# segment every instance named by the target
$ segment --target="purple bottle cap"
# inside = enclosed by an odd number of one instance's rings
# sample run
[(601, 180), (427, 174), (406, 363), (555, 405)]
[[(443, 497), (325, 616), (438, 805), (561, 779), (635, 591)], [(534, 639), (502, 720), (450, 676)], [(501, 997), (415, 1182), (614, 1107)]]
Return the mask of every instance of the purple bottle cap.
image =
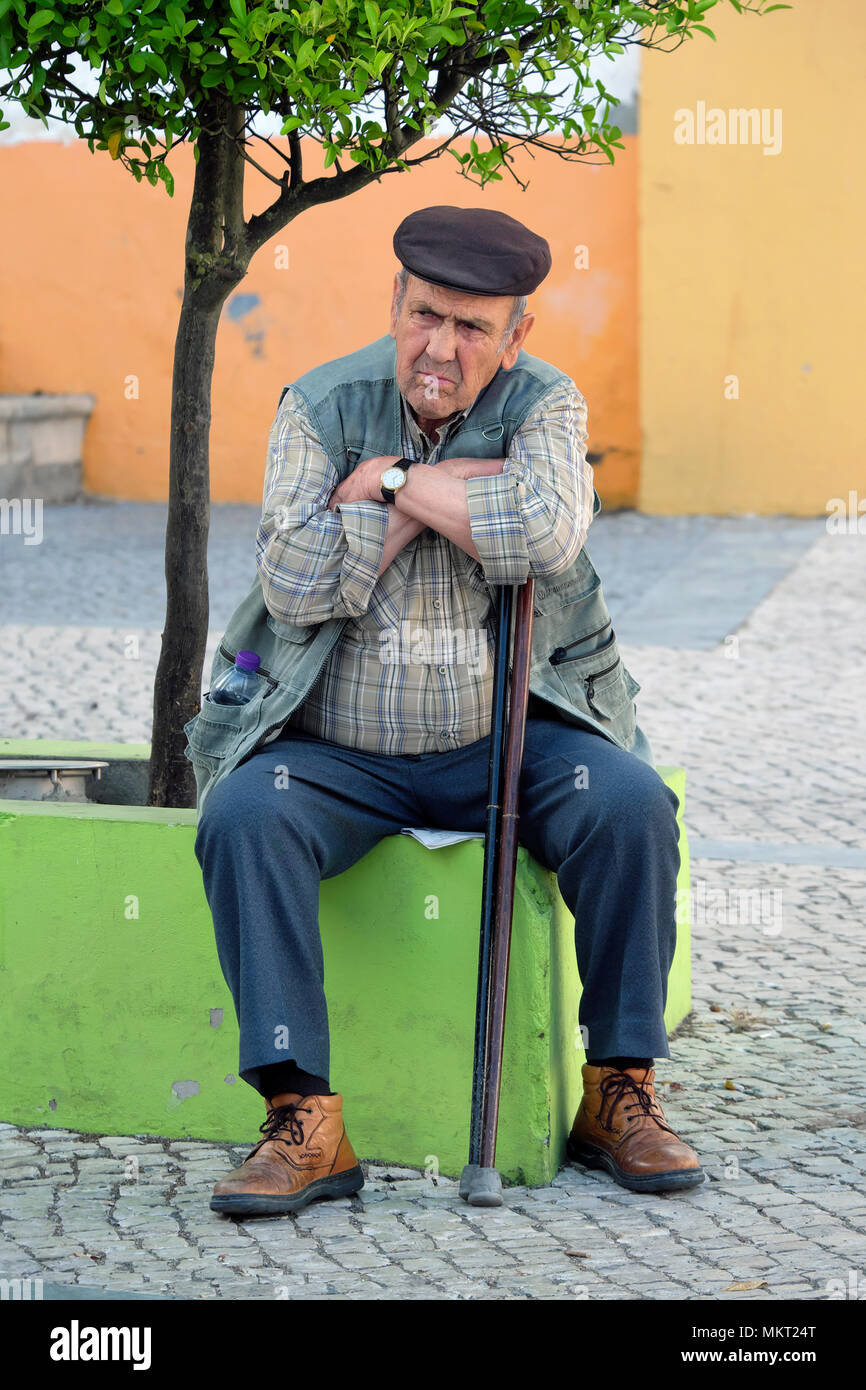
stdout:
[(239, 650), (236, 655), (235, 664), (239, 669), (255, 672), (258, 668), (260, 664), (260, 658), (258, 654), (253, 651), (245, 650)]

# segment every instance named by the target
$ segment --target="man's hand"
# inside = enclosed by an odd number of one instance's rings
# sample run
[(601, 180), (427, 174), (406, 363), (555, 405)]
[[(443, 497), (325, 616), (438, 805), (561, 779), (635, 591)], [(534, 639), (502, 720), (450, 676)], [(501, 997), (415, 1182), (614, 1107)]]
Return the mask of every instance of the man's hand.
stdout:
[(381, 492), (381, 475), (390, 466), (398, 462), (400, 456), (375, 456), (369, 459), (360, 461), (349, 475), (338, 484), (328, 502), (328, 509), (333, 510), (339, 504), (367, 500), (374, 500), (386, 505)]
[[(354, 469), (334, 490), (328, 502), (328, 509), (333, 510), (338, 504), (364, 500), (384, 501), (381, 494), (381, 475), (390, 466), (398, 462), (401, 456), (376, 456), (358, 463)], [(489, 459), (463, 458), (443, 459), (433, 466), (435, 472), (462, 480), (474, 477), (501, 474), (504, 466), (505, 458)]]

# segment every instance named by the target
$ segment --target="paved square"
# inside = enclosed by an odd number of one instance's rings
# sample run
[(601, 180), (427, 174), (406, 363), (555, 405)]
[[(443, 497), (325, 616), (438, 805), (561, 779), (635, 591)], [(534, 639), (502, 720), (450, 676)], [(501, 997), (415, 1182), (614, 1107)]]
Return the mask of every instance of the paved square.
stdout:
[[(458, 1199), (455, 1183), (371, 1162), (359, 1197), (314, 1205), (296, 1216), (233, 1223), (208, 1210), (210, 1186), (247, 1148), (0, 1126), (0, 1275), (100, 1290), (194, 1298), (523, 1299), (817, 1299), (866, 1297), (866, 1158), (864, 894), (866, 887), (866, 541), (827, 534), (820, 523), (638, 517), (626, 513), (600, 516), (588, 543), (608, 593), (615, 626), (623, 612), (625, 661), (642, 685), (638, 712), (658, 761), (687, 767), (686, 822), (693, 847), (694, 1012), (679, 1030), (657, 1078), (668, 1120), (703, 1157), (709, 1180), (695, 1192), (651, 1197), (627, 1193), (605, 1176), (567, 1166), (548, 1188), (507, 1188), (505, 1208), (475, 1212)], [(3, 672), (0, 681), (6, 736), (141, 741), (150, 737), (150, 699), (163, 617), (159, 584), (162, 508), (125, 504), (46, 509), (42, 548), (4, 540)], [(256, 509), (231, 506), (217, 511), (220, 562), (206, 672), (228, 611), (251, 580)], [(129, 634), (139, 637), (139, 660), (123, 659)], [(759, 575), (754, 572), (763, 534), (767, 552)], [(132, 569), (114, 568), (126, 548)], [(115, 717), (99, 709), (107, 690)], [(65, 580), (51, 568), (62, 552)]]

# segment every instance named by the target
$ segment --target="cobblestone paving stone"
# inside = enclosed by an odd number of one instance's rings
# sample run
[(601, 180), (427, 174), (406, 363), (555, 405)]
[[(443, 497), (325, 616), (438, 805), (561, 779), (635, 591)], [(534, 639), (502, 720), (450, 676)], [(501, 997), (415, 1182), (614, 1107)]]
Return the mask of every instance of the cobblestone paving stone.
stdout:
[[(293, 1217), (230, 1222), (208, 1210), (210, 1185), (248, 1152), (247, 1147), (0, 1126), (0, 1275), (185, 1298), (346, 1299), (617, 1299), (812, 1300), (866, 1295), (866, 1129), (863, 913), (866, 872), (860, 869), (692, 858), (693, 1012), (671, 1041), (672, 1059), (658, 1064), (658, 1090), (670, 1124), (701, 1153), (709, 1180), (694, 1192), (656, 1196), (629, 1194), (604, 1175), (566, 1166), (548, 1187), (507, 1189), (503, 1209), (475, 1212), (458, 1199), (455, 1182), (365, 1161), (366, 1185), (356, 1198), (316, 1204)], [(864, 847), (865, 794), (866, 547), (860, 538), (821, 536), (744, 621), (713, 649), (625, 645), (625, 660), (642, 685), (638, 709), (658, 761), (687, 767), (686, 821), (690, 834), (723, 840)], [(8, 625), (0, 628), (7, 659), (0, 682), (6, 736), (146, 740), (159, 633), (151, 628)], [(140, 638), (139, 658), (123, 655), (129, 633)]]

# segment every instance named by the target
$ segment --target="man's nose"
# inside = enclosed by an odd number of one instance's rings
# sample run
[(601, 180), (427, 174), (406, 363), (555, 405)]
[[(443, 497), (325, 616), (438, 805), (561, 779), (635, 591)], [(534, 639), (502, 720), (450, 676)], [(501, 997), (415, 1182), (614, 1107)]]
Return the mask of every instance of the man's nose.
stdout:
[(428, 357), (439, 363), (451, 362), (455, 358), (456, 344), (456, 334), (455, 327), (446, 320), (442, 320), (440, 324), (432, 331), (428, 339)]

